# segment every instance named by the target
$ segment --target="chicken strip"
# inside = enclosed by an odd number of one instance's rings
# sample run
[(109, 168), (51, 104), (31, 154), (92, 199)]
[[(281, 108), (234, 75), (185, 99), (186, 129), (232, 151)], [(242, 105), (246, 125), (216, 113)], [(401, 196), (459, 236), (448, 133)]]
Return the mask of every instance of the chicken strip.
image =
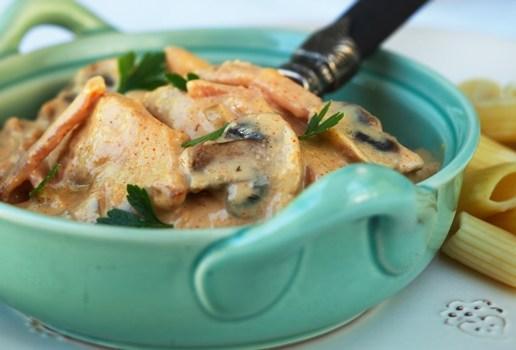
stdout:
[(208, 69), (212, 67), (211, 64), (190, 52), (186, 50), (180, 48), (174, 47), (167, 47), (165, 51), (167, 67), (170, 72), (174, 72), (180, 75), (185, 76), (189, 73), (193, 72), (194, 73), (200, 70)]
[(7, 120), (3, 128), (0, 132), (0, 179), (4, 176), (13, 165), (17, 162), (21, 155), (25, 153), (38, 139), (43, 133), (46, 127), (46, 126), (36, 121), (29, 121), (13, 117)]
[(100, 99), (93, 113), (84, 125), (74, 132), (68, 151), (59, 161), (63, 166), (59, 180), (48, 185), (41, 198), (32, 201), (30, 208), (56, 215), (64, 215), (80, 221), (94, 222), (99, 216), (105, 216), (110, 209), (115, 208), (130, 209), (126, 197), (126, 185), (132, 184), (145, 188), (148, 192), (155, 207), (160, 210), (169, 210), (183, 202), (187, 192), (187, 184), (183, 174), (179, 169), (179, 156), (182, 150), (181, 145), (187, 138), (183, 133), (172, 130), (149, 114), (140, 103), (118, 94), (109, 93)]
[(104, 94), (105, 90), (104, 79), (97, 77), (89, 80), (80, 94), (75, 99), (69, 107), (58, 117), (54, 121), (45, 131), (41, 137), (35, 142), (10, 170), (0, 185), (0, 197), (5, 201), (9, 201), (11, 192), (28, 179), (30, 175), (47, 156), (55, 149), (71, 130), (75, 128), (89, 116), (98, 99)]
[(319, 97), (308, 91), (291, 80), (281, 75), (277, 70), (269, 68), (262, 68), (246, 62), (236, 61), (227, 61), (220, 66), (214, 69), (213, 68), (197, 71), (198, 75), (205, 80), (226, 84), (245, 86), (247, 87), (252, 86), (259, 88), (269, 100), (281, 107), (295, 116), (306, 121), (312, 114), (320, 109), (322, 105), (322, 101)]
[[(60, 91), (56, 97), (43, 104), (38, 113), (37, 118), (33, 121), (23, 120), (16, 118), (11, 118), (6, 122), (2, 131), (0, 131), (0, 180), (5, 174), (28, 149), (32, 146), (55, 119), (64, 112), (82, 90), (90, 78), (99, 75), (104, 79), (107, 89), (114, 89), (118, 80), (118, 73), (116, 60), (110, 59), (91, 64), (79, 70), (75, 75), (71, 84)], [(31, 174), (29, 178), (33, 186), (37, 185), (54, 165), (56, 160), (60, 156), (67, 145), (67, 138), (60, 143)]]

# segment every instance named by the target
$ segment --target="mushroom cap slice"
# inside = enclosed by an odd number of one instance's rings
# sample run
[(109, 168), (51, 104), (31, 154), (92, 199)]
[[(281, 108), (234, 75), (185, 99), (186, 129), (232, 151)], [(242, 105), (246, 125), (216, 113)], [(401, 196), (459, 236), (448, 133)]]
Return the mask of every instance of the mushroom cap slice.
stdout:
[(380, 120), (360, 106), (352, 104), (348, 104), (340, 102), (332, 102), (330, 109), (326, 116), (330, 116), (336, 112), (340, 112), (344, 113), (344, 118), (334, 127), (328, 130), (325, 135), (334, 145), (354, 161), (373, 163), (380, 164), (394, 169), (404, 173), (411, 172), (422, 168), (424, 164), (423, 159), (416, 153), (403, 146), (395, 137), (383, 131)]
[(98, 76), (102, 77), (108, 91), (114, 91), (118, 85), (120, 77), (119, 76), (118, 63), (117, 59), (108, 59), (100, 61), (88, 65), (78, 71), (75, 75), (73, 79), (72, 91), (79, 92), (83, 88), (87, 81), (93, 77)]
[(148, 110), (158, 119), (172, 128), (183, 131), (191, 138), (196, 138), (211, 132), (223, 126), (226, 122), (230, 122), (246, 115), (251, 114), (274, 112), (273, 108), (269, 105), (259, 90), (214, 83), (198, 79), (188, 82), (188, 93), (183, 92), (169, 85), (161, 87), (145, 95), (143, 103)]
[(189, 179), (189, 188), (191, 192), (199, 192), (205, 190), (222, 188), (226, 190), (226, 210), (235, 217), (256, 219), (271, 216), (292, 200), (302, 187), (303, 175), (300, 145), (296, 135), (289, 125), (279, 114), (269, 113), (262, 113), (243, 117), (229, 124), (221, 138), (213, 142), (209, 142), (186, 149), (181, 156), (183, 168)]

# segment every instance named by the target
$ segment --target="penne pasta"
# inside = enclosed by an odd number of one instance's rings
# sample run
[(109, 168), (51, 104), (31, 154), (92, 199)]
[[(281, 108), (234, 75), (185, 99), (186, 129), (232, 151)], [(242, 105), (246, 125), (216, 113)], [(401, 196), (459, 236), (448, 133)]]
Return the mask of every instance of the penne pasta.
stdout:
[(502, 95), (508, 98), (516, 98), (516, 84), (512, 83), (508, 83), (504, 88), (502, 92)]
[(460, 84), (460, 88), (473, 104), (479, 116), (482, 132), (477, 150), (465, 171), (463, 187), (459, 204), (459, 210), (464, 210), (455, 220), (453, 228), (456, 232), (445, 243), (442, 249), (445, 254), (482, 273), (516, 288), (516, 86), (508, 85), (503, 89), (495, 82), (487, 80), (477, 79)]
[(505, 146), (511, 149), (515, 152), (516, 152), (516, 141), (514, 142), (508, 143), (504, 143)]
[[(502, 90), (500, 86), (497, 82), (491, 80), (485, 79), (471, 79), (460, 83), (459, 88), (468, 98), (472, 103), (478, 103), (486, 101), (490, 101), (498, 99), (502, 94)], [(507, 90), (508, 92), (512, 92), (510, 84)]]
[(506, 212), (498, 214), (488, 218), (487, 220), (491, 223), (504, 229), (516, 235), (516, 209), (513, 209)]
[(479, 219), (466, 213), (461, 213), (458, 222), (459, 227), (456, 233), (451, 236), (445, 243), (442, 249), (444, 253), (453, 259), (458, 261), (488, 276), (516, 288), (516, 236), (506, 231)]
[(483, 79), (474, 79), (462, 83), (459, 87), (462, 91), (470, 100), (476, 109), (481, 125), (481, 129), (484, 134), (500, 142), (516, 142), (516, 88), (510, 84), (503, 89), (495, 82)]
[(481, 135), (478, 147), (466, 170), (468, 172), (473, 171), (508, 162), (516, 162), (516, 151), (513, 150), (483, 135)]
[(500, 142), (516, 142), (516, 99), (513, 100), (502, 100), (494, 102), (474, 104), (476, 110), (480, 121), (482, 133)]
[(516, 162), (511, 162), (497, 165), (483, 169), (469, 172), (465, 177), (458, 208), (478, 217), (483, 218), (515, 208), (516, 208)]

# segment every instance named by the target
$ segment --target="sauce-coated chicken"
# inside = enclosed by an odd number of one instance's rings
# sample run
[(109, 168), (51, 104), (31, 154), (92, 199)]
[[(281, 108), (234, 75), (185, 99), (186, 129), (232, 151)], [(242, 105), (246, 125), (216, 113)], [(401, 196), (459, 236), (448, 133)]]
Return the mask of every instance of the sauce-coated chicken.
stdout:
[[(153, 76), (163, 83), (151, 88), (134, 88), (122, 94), (117, 92), (117, 87), (132, 74), (142, 79), (141, 72), (159, 71), (160, 67), (146, 67), (139, 72), (133, 61), (122, 65), (114, 59), (97, 62), (80, 70), (70, 85), (42, 107), (35, 121), (27, 121), (12, 117), (6, 122), (0, 132), (0, 196), (2, 200), (33, 211), (93, 223), (99, 218), (109, 216), (113, 209), (137, 215), (141, 213), (127, 197), (127, 185), (134, 185), (145, 190), (159, 220), (179, 228), (215, 227), (246, 224), (270, 217), (283, 208), (304, 188), (328, 173), (353, 162), (367, 162), (381, 164), (419, 179), (437, 170), (436, 163), (413, 152), (383, 130), (380, 120), (359, 106), (338, 102), (331, 103), (330, 111), (320, 122), (343, 112), (342, 118), (333, 127), (308, 139), (299, 139), (312, 119), (323, 109), (323, 101), (271, 68), (263, 68), (246, 62), (229, 61), (216, 66), (181, 48), (167, 48), (162, 56), (163, 77)], [(55, 178), (45, 179), (45, 186), (34, 196), (33, 191), (56, 164), (60, 165)], [(166, 72), (186, 77), (182, 86), (167, 81)]]

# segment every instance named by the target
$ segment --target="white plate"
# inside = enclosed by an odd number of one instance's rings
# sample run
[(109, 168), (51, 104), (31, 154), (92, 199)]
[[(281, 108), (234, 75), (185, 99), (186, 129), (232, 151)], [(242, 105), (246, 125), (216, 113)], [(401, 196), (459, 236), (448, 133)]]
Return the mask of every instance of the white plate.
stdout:
[[(331, 350), (335, 349), (362, 350), (416, 349), (421, 350), (447, 349), (490, 350), (516, 350), (516, 291), (484, 277), (439, 255), (425, 272), (408, 287), (388, 301), (370, 311), (352, 323), (332, 333), (288, 348), (300, 350)], [(514, 60), (516, 56), (516, 43), (508, 40), (465, 33), (416, 28), (407, 28), (390, 39), (386, 47), (416, 59), (424, 63), (455, 82), (477, 76), (489, 77), (504, 82), (515, 80), (516, 70)], [(31, 350), (67, 350), (84, 348), (65, 339), (31, 327), (25, 318), (4, 306), (0, 306), (0, 336), (2, 349)], [(455, 310), (459, 303), (452, 304), (453, 310), (448, 310), (447, 304), (459, 300), (464, 301), (466, 310)], [(457, 322), (458, 317), (469, 311), (469, 306), (473, 315)], [(491, 307), (481, 302), (470, 304), (477, 300), (490, 300)], [(480, 320), (479, 312), (486, 312), (484, 321)], [(453, 311), (457, 317), (451, 318), (447, 315)], [(496, 311), (495, 306), (501, 308), (502, 312)], [(479, 306), (481, 310), (475, 310), (473, 306)]]
[(516, 41), (505, 39), (499, 37), (476, 33), (445, 30), (439, 30), (432, 28), (412, 28), (402, 30), (390, 39), (384, 46), (410, 57), (431, 67), (452, 81), (457, 83), (472, 77), (488, 77), (504, 84), (516, 80)]

